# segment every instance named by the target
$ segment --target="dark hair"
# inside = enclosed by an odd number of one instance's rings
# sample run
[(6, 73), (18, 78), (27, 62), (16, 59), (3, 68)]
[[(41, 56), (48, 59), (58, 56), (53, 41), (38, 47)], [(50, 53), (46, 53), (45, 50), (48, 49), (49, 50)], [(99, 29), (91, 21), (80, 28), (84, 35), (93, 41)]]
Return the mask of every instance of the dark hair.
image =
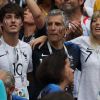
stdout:
[[(45, 3), (44, 0), (37, 0), (37, 4), (41, 4)], [(48, 0), (46, 1), (51, 1), (51, 4), (53, 4), (53, 0)]]
[(90, 27), (93, 21), (93, 19), (98, 18), (100, 18), (100, 10), (98, 10), (94, 12), (91, 18), (91, 22)]
[(38, 68), (36, 74), (37, 79), (42, 83), (44, 84), (42, 85), (46, 85), (50, 83), (58, 84), (64, 80), (63, 77), (64, 77), (65, 63), (65, 59), (67, 59), (66, 54), (62, 52), (57, 52), (53, 54), (52, 54), (45, 58), (44, 58), (42, 62)]
[(13, 13), (20, 17), (21, 17), (22, 21), (23, 19), (23, 10), (18, 4), (14, 3), (9, 3), (7, 4), (3, 7), (0, 9), (0, 21), (2, 22), (4, 17), (6, 13)]
[(58, 92), (51, 93), (41, 98), (40, 100), (74, 100), (72, 96), (64, 92), (60, 92), (62, 91)]

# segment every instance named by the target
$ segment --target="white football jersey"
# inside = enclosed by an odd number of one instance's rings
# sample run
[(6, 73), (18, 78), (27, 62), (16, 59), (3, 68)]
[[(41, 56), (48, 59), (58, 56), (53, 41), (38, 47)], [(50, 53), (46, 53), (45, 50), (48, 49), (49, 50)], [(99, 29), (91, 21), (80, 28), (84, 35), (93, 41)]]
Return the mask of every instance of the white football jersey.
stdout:
[(80, 83), (79, 87), (78, 100), (97, 100), (97, 98), (100, 93), (100, 45), (95, 48), (91, 45), (90, 40), (91, 39), (87, 36), (83, 36), (79, 37), (71, 41), (72, 42), (73, 42), (79, 45), (81, 50), (81, 57), (82, 71), (81, 76)]
[[(26, 43), (19, 40), (18, 44), (16, 45), (18, 46), (13, 47), (9, 45), (5, 42), (4, 41), (3, 37), (1, 37), (0, 42), (0, 69), (2, 69), (10, 71), (12, 74), (13, 72), (13, 74), (15, 78), (15, 88), (19, 89), (20, 90), (21, 90), (23, 86), (27, 88), (28, 83), (27, 78), (27, 72), (31, 72), (33, 67), (32, 66), (32, 51), (30, 45)], [(25, 95), (27, 94), (22, 94)]]
[(91, 19), (89, 17), (83, 16), (81, 18), (81, 24), (83, 31), (83, 35), (85, 36), (89, 36), (90, 34), (90, 25)]

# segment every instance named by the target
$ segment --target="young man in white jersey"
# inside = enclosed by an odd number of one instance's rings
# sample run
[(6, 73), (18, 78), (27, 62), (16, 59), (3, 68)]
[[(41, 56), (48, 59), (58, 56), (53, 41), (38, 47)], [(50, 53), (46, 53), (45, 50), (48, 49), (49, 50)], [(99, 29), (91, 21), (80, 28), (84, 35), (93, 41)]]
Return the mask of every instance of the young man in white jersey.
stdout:
[(27, 72), (31, 72), (32, 70), (32, 53), (30, 45), (23, 42), (18, 39), (19, 37), (19, 32), (23, 24), (22, 20), (23, 22), (23, 10), (16, 4), (10, 3), (6, 5), (0, 10), (0, 19), (3, 30), (2, 37), (0, 39), (0, 67), (1, 65), (0, 69), (4, 69), (9, 71), (14, 74), (15, 80), (15, 91), (16, 89), (15, 93), (19, 95), (20, 92), (22, 92), (22, 96), (26, 98), (28, 98), (28, 93), (27, 88), (28, 84), (27, 77)]

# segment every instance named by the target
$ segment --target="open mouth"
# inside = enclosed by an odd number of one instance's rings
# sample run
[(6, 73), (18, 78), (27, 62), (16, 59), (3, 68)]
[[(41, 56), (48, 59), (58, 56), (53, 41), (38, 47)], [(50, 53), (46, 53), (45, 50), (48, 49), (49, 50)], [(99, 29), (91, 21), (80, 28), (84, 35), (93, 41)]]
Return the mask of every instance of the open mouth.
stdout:
[(16, 25), (12, 25), (9, 27), (16, 27)]
[(95, 29), (96, 31), (100, 31), (100, 27), (96, 27)]
[(100, 27), (97, 27), (94, 29), (99, 30), (100, 30)]

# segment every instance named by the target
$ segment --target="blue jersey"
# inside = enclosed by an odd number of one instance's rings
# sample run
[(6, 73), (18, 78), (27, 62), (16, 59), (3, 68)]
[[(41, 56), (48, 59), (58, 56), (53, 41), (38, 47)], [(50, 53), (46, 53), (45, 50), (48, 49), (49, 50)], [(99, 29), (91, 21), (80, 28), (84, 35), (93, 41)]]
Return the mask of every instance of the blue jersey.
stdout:
[(0, 80), (0, 100), (7, 100), (7, 97), (5, 87), (2, 80)]
[(12, 100), (28, 100), (28, 99), (15, 95), (12, 95)]
[(62, 90), (59, 85), (53, 84), (48, 84), (44, 89), (43, 87), (43, 91), (42, 89), (38, 97), (39, 98), (40, 98), (48, 94), (55, 92), (62, 91)]

